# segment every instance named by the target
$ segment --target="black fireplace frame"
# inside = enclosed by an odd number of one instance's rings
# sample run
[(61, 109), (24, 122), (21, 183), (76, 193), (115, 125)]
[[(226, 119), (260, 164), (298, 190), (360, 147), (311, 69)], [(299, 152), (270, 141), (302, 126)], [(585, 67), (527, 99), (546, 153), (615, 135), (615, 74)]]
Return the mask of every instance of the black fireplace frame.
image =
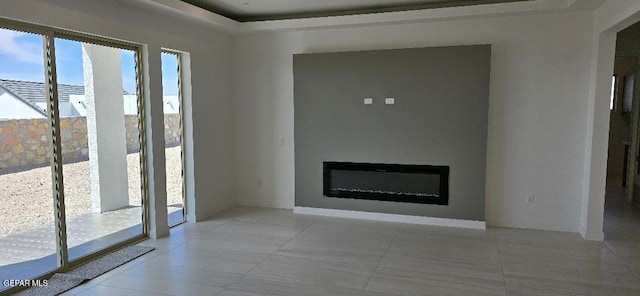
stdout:
[[(323, 196), (328, 197), (360, 199), (400, 202), (442, 205), (448, 205), (449, 199), (449, 166), (416, 165), (396, 164), (370, 163), (338, 162), (329, 161), (331, 162), (323, 162)], [(332, 192), (331, 187), (330, 172), (334, 170), (368, 171), (409, 173), (424, 174), (434, 174), (440, 176), (439, 197), (423, 197), (412, 195), (406, 195), (382, 193), (360, 192)]]

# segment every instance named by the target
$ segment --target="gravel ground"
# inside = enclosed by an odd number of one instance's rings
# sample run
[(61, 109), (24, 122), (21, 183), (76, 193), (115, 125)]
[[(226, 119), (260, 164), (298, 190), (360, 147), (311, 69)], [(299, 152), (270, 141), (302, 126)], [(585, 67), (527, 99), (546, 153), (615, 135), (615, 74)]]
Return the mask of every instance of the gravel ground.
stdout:
[[(44, 167), (16, 173), (0, 175), (0, 237), (21, 232), (47, 224), (54, 224), (51, 172), (51, 167)], [(90, 191), (89, 161), (64, 165), (66, 217), (70, 219), (91, 212)], [(182, 204), (182, 191), (180, 146), (166, 149), (168, 205)], [(128, 166), (129, 192), (129, 205), (137, 206), (141, 205), (139, 153), (127, 155)]]

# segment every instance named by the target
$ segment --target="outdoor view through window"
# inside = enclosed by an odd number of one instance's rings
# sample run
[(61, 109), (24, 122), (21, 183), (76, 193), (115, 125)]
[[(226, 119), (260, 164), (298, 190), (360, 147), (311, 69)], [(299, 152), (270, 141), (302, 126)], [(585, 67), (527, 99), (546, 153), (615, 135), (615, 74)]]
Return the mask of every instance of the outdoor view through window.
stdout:
[(165, 51), (161, 54), (162, 64), (163, 106), (164, 115), (165, 137), (165, 146), (167, 186), (168, 224), (174, 226), (185, 221), (184, 200), (183, 158), (182, 143), (182, 121), (181, 114), (182, 102), (180, 94), (180, 80), (179, 55), (175, 53)]
[[(139, 96), (139, 54), (136, 47), (64, 35), (52, 32), (45, 35), (0, 28), (0, 280), (30, 279), (55, 270), (106, 248), (144, 235), (144, 191), (142, 156), (144, 132), (141, 110), (143, 105)], [(177, 54), (167, 53), (163, 55), (163, 74), (168, 200), (171, 225), (183, 222), (182, 131), (180, 108)], [(0, 291), (8, 287), (0, 286)]]
[[(3, 279), (27, 279), (57, 268), (58, 264), (56, 257), (56, 240), (54, 224), (54, 196), (50, 164), (51, 150), (51, 127), (48, 117), (43, 46), (43, 36), (40, 35), (0, 29), (0, 217), (0, 275)], [(0, 285), (0, 290), (7, 288)]]

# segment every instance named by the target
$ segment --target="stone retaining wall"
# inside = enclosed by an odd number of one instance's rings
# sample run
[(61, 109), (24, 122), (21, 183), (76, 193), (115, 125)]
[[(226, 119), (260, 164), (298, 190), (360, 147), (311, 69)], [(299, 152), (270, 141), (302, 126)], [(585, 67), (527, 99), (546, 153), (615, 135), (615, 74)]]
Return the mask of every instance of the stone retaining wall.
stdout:
[[(24, 119), (10, 120), (0, 119), (0, 169), (23, 168), (45, 166), (49, 165), (50, 144), (49, 139), (51, 132), (48, 125), (48, 119)], [(69, 117), (60, 119), (63, 162), (83, 161), (88, 159), (87, 125), (85, 117)], [(180, 145), (181, 134), (179, 114), (167, 114), (164, 119), (165, 125), (165, 142), (167, 147)], [(125, 115), (125, 122), (127, 145), (127, 151), (130, 153), (139, 151), (138, 118), (134, 115)]]

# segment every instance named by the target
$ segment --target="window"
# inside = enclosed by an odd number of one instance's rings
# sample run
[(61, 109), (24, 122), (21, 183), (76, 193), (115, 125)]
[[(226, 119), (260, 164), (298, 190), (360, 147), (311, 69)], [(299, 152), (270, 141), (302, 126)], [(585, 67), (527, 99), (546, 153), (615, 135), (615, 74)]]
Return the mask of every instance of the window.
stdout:
[(163, 51), (161, 55), (162, 67), (163, 103), (165, 133), (165, 146), (167, 186), (168, 223), (170, 227), (177, 225), (185, 221), (185, 194), (184, 171), (183, 126), (182, 106), (183, 104), (181, 93), (180, 53), (169, 51)]

